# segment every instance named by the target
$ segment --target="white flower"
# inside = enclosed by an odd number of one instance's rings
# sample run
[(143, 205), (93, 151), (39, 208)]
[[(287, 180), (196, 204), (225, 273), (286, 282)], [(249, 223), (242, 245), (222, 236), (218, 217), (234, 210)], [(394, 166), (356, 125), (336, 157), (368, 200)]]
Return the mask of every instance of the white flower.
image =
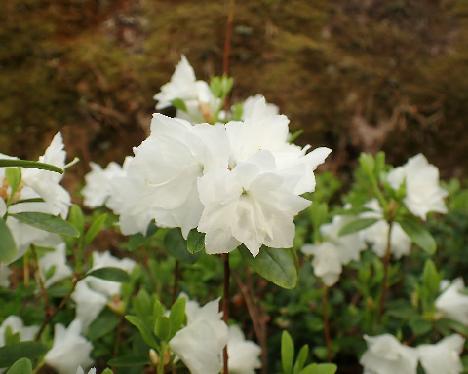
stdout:
[(462, 293), (465, 287), (464, 283), (462, 278), (458, 278), (451, 283), (436, 300), (435, 303), (437, 310), (442, 313), (449, 318), (458, 321), (463, 324), (468, 326), (468, 295)]
[(447, 374), (460, 374), (463, 370), (463, 366), (459, 357), (463, 350), (464, 343), (465, 341), (463, 337), (457, 334), (454, 334), (445, 338), (436, 344), (431, 345), (427, 344), (418, 346), (416, 349), (418, 353), (421, 364), (424, 369), (426, 374), (438, 374), (442, 373)]
[(228, 328), (221, 318), (221, 313), (218, 312), (219, 298), (201, 307), (196, 302), (188, 301), (186, 305), (187, 326), (178, 331), (174, 337), (170, 342), (170, 346), (172, 350), (185, 364), (192, 374), (219, 374), (222, 364), (222, 351), (228, 340)]
[[(251, 118), (254, 114), (257, 109), (256, 107), (259, 100), (264, 100), (264, 96), (258, 94), (249, 97), (243, 102), (242, 120), (245, 120), (247, 118)], [(267, 103), (265, 100), (265, 105), (261, 107), (264, 116), (269, 117), (279, 114), (279, 108), (275, 104)]]
[(91, 343), (84, 338), (81, 334), (82, 327), (80, 320), (73, 320), (67, 328), (60, 324), (55, 324), (55, 330), (53, 346), (51, 350), (46, 355), (44, 359), (47, 364), (57, 370), (59, 374), (76, 374), (78, 367), (89, 367), (93, 361), (90, 355), (93, 348)]
[(448, 195), (447, 191), (442, 188), (439, 183), (439, 169), (428, 163), (427, 159), (421, 154), (419, 154), (409, 159), (404, 166), (393, 169), (388, 175), (388, 180), (394, 189), (398, 189), (402, 183), (406, 180), (406, 194), (405, 203), (413, 214), (420, 217), (425, 220), (427, 213), (432, 211), (446, 214), (447, 210), (444, 200)]
[(106, 168), (102, 168), (98, 165), (94, 163), (90, 163), (91, 171), (85, 176), (86, 184), (82, 191), (84, 198), (84, 205), (90, 207), (96, 207), (105, 205), (106, 201), (111, 196), (111, 187), (110, 182), (113, 177), (125, 175), (125, 172), (121, 166), (114, 162), (110, 162)]
[(261, 364), (259, 358), (261, 351), (259, 346), (253, 342), (246, 340), (242, 331), (238, 326), (233, 325), (229, 326), (227, 349), (228, 355), (228, 362), (229, 372), (235, 374), (255, 374), (255, 369), (259, 369)]
[(30, 326), (24, 326), (22, 319), (16, 316), (10, 316), (4, 320), (0, 326), (0, 347), (3, 347), (5, 344), (5, 335), (8, 329), (12, 334), (19, 334), (20, 341), (28, 341), (33, 340), (35, 336), (39, 329), (39, 327), (34, 325)]
[(328, 286), (332, 286), (339, 278), (342, 271), (342, 259), (340, 256), (340, 251), (338, 247), (332, 243), (325, 242), (318, 244), (306, 244), (302, 247), (301, 251), (305, 254), (314, 256), (312, 264), (313, 265), (314, 273), (317, 277), (321, 278), (324, 283)]
[[(373, 210), (361, 213), (361, 217), (370, 218), (380, 218), (378, 221), (369, 227), (361, 231), (360, 234), (365, 241), (371, 244), (373, 251), (380, 257), (384, 257), (387, 246), (387, 238), (389, 227), (388, 223), (382, 218), (382, 211), (376, 200), (372, 200), (366, 205)], [(411, 245), (411, 241), (409, 237), (398, 223), (394, 222), (393, 224), (391, 236), (391, 251), (394, 258), (399, 259), (404, 255), (408, 255), (410, 253)]]
[[(39, 268), (42, 276), (45, 281), (45, 286), (48, 287), (54, 283), (58, 282), (71, 276), (72, 275), (72, 271), (66, 262), (65, 244), (61, 243), (62, 244), (57, 245), (53, 251), (47, 253), (39, 259)], [(50, 272), (53, 272), (50, 278), (46, 279), (46, 275)]]
[[(85, 374), (85, 373), (82, 367), (81, 366), (77, 368), (79, 369), (77, 369), (76, 374)], [(93, 368), (89, 370), (88, 374), (97, 374), (97, 372), (96, 368)]]
[(107, 303), (107, 297), (89, 287), (86, 279), (77, 283), (74, 291), (71, 296), (71, 299), (76, 303), (76, 318), (81, 321), (82, 331), (86, 331), (91, 323), (96, 319)]
[(216, 110), (219, 106), (220, 102), (212, 93), (208, 84), (204, 81), (196, 80), (194, 71), (185, 56), (182, 56), (169, 83), (162, 86), (160, 92), (153, 97), (158, 101), (156, 108), (159, 110), (171, 106), (174, 99), (179, 99), (183, 101), (187, 111), (177, 110), (177, 117), (196, 122), (202, 122), (208, 119)]
[[(103, 252), (93, 252), (93, 264), (91, 271), (106, 267), (111, 267), (118, 268), (127, 272), (127, 273), (131, 273), (136, 265), (135, 261), (129, 258), (120, 259), (111, 255), (109, 251)], [(90, 286), (95, 290), (106, 296), (111, 297), (120, 293), (121, 283), (119, 282), (102, 280), (94, 277), (87, 277), (86, 279)]]
[(251, 101), (249, 110), (244, 117), (244, 122), (230, 122), (225, 125), (231, 148), (230, 166), (235, 166), (238, 162), (246, 161), (260, 150), (269, 150), (273, 155), (278, 169), (290, 183), (294, 193), (301, 194), (315, 190), (315, 177), (313, 171), (322, 164), (331, 152), (329, 148), (321, 147), (307, 153), (311, 146), (301, 148), (288, 142), (289, 136), (289, 119), (284, 115), (279, 115), (270, 109), (263, 96), (257, 95)]
[(293, 243), (294, 229), (293, 217), (300, 211), (308, 206), (310, 202), (298, 196), (292, 192), (287, 179), (276, 171), (274, 158), (269, 151), (263, 151), (258, 153), (247, 162), (240, 163), (232, 170), (225, 169), (206, 174), (199, 180), (198, 187), (201, 201), (205, 208), (198, 226), (198, 231), (206, 233), (205, 241), (207, 253), (221, 253), (228, 252), (243, 242), (253, 255), (257, 255), (262, 244), (275, 248), (291, 247)]
[(345, 225), (353, 221), (356, 217), (348, 216), (340, 216), (338, 215), (333, 217), (332, 222), (321, 226), (319, 230), (326, 241), (334, 243), (338, 250), (342, 265), (347, 265), (351, 260), (359, 261), (360, 253), (365, 248), (365, 244), (360, 233), (355, 233), (342, 236), (339, 236), (340, 229)]
[(11, 274), (11, 271), (7, 265), (0, 263), (0, 287), (8, 288), (10, 286), (10, 282), (9, 278)]
[(361, 358), (360, 362), (364, 367), (364, 374), (416, 374), (417, 364), (418, 359), (416, 350), (401, 344), (394, 336), (388, 334), (371, 337), (366, 335), (364, 337), (368, 345), (368, 349)]
[[(31, 187), (45, 202), (49, 206), (53, 208), (51, 214), (58, 214), (64, 218), (66, 217), (70, 203), (70, 197), (67, 191), (59, 184), (62, 178), (62, 174), (51, 171), (40, 169), (22, 169), (22, 180), (26, 186)], [(57, 133), (49, 146), (46, 150), (43, 156), (39, 157), (39, 161), (45, 163), (53, 165), (62, 168), (64, 167), (66, 154), (63, 148), (63, 143), (61, 134)]]

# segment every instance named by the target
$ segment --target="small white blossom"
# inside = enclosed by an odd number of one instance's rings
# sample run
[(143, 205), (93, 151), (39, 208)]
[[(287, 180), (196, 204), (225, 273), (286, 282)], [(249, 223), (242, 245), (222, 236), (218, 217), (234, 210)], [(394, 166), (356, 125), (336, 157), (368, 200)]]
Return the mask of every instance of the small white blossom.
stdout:
[(5, 335), (8, 329), (14, 334), (19, 334), (20, 341), (28, 341), (33, 340), (35, 336), (39, 329), (39, 327), (34, 325), (28, 326), (24, 326), (22, 319), (16, 316), (9, 316), (4, 320), (0, 326), (0, 347), (3, 347), (5, 344)]
[(459, 278), (455, 280), (444, 289), (442, 294), (436, 299), (435, 303), (437, 310), (447, 317), (468, 326), (468, 295), (461, 292), (466, 288), (462, 278)]
[(71, 296), (71, 299), (76, 303), (76, 318), (81, 321), (82, 331), (86, 331), (91, 323), (96, 319), (107, 303), (107, 297), (89, 287), (86, 279), (77, 283), (74, 291)]
[[(360, 234), (365, 241), (371, 244), (373, 251), (380, 257), (384, 257), (387, 246), (387, 240), (389, 225), (382, 217), (382, 211), (376, 200), (372, 200), (366, 205), (373, 210), (361, 214), (362, 217), (371, 218), (379, 218), (378, 221), (369, 227), (361, 231)], [(411, 245), (411, 241), (409, 237), (397, 222), (394, 221), (391, 234), (391, 251), (394, 258), (398, 259), (410, 253)]]
[(388, 175), (388, 180), (394, 189), (398, 189), (405, 180), (406, 182), (406, 194), (405, 203), (413, 214), (420, 217), (425, 220), (427, 213), (432, 211), (442, 213), (447, 213), (447, 208), (444, 200), (449, 193), (440, 186), (439, 179), (439, 169), (428, 163), (427, 159), (421, 154), (419, 154), (409, 159), (404, 166), (393, 169)]
[(56, 324), (53, 344), (52, 348), (46, 355), (44, 359), (47, 364), (57, 370), (59, 374), (76, 374), (78, 367), (89, 367), (93, 361), (90, 355), (93, 348), (91, 343), (84, 338), (81, 334), (82, 327), (80, 320), (73, 320), (67, 328), (60, 324)]
[(235, 374), (255, 374), (255, 369), (260, 368), (261, 364), (259, 358), (261, 351), (260, 347), (258, 345), (251, 341), (246, 340), (242, 331), (238, 326), (233, 325), (229, 326), (227, 347), (229, 372)]
[(372, 337), (365, 335), (364, 337), (367, 342), (368, 349), (361, 358), (360, 362), (364, 367), (364, 374), (416, 374), (417, 364), (418, 358), (417, 353), (414, 349), (401, 344), (395, 337), (389, 334), (385, 334)]
[(337, 282), (342, 271), (342, 259), (340, 256), (340, 250), (335, 244), (327, 242), (317, 244), (305, 244), (301, 249), (304, 254), (313, 255), (313, 262), (312, 262), (314, 273), (317, 277), (321, 278), (322, 280), (327, 286), (331, 286)]
[(463, 366), (459, 355), (462, 353), (465, 340), (463, 337), (457, 334), (454, 334), (445, 338), (436, 344), (431, 345), (427, 344), (421, 345), (416, 348), (418, 353), (421, 364), (424, 369), (426, 374), (438, 374), (442, 373), (447, 374), (458, 374), (463, 372)]
[(187, 326), (178, 331), (174, 337), (170, 342), (170, 346), (172, 350), (185, 364), (192, 374), (218, 374), (222, 366), (222, 351), (228, 340), (228, 328), (221, 318), (221, 313), (218, 312), (219, 298), (201, 307), (195, 301), (187, 301), (186, 308)]
[[(257, 109), (256, 107), (259, 100), (264, 100), (264, 96), (258, 94), (249, 97), (243, 102), (242, 120), (245, 120), (247, 118), (251, 118), (254, 114)], [(265, 100), (265, 105), (261, 107), (262, 112), (261, 114), (266, 117), (270, 117), (279, 114), (279, 108), (275, 104), (267, 103)]]
[[(57, 245), (53, 251), (47, 253), (39, 259), (39, 268), (41, 275), (45, 281), (45, 286), (48, 287), (53, 284), (69, 277), (72, 275), (72, 271), (66, 262), (65, 244), (61, 243), (62, 244)], [(51, 271), (54, 272), (50, 278), (46, 279), (46, 275)]]
[(105, 168), (102, 168), (98, 165), (94, 163), (90, 163), (91, 170), (85, 177), (86, 184), (82, 191), (84, 198), (84, 205), (90, 207), (104, 206), (111, 193), (111, 185), (110, 183), (111, 179), (117, 176), (124, 176), (125, 172), (121, 166), (114, 162), (110, 162)]

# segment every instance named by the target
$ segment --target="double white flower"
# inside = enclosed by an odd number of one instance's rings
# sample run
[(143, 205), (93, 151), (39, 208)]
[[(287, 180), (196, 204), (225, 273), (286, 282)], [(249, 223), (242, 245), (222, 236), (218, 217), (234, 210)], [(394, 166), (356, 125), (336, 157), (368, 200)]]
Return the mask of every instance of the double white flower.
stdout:
[(230, 122), (225, 125), (192, 124), (180, 119), (173, 119), (160, 114), (153, 115), (150, 136), (134, 149), (135, 156), (124, 165), (125, 175), (111, 179), (112, 191), (108, 204), (120, 217), (120, 226), (124, 234), (145, 233), (149, 222), (154, 218), (157, 225), (164, 227), (180, 227), (185, 238), (194, 227), (206, 234), (206, 249), (208, 253), (227, 253), (242, 243), (247, 246), (253, 255), (257, 255), (262, 245), (278, 248), (292, 246), (294, 234), (293, 217), (311, 203), (299, 195), (315, 190), (314, 169), (324, 161), (331, 151), (327, 148), (319, 148), (307, 154), (309, 147), (301, 148), (288, 142), (289, 130), (287, 117), (275, 114), (268, 107), (263, 97), (257, 96), (244, 122)]

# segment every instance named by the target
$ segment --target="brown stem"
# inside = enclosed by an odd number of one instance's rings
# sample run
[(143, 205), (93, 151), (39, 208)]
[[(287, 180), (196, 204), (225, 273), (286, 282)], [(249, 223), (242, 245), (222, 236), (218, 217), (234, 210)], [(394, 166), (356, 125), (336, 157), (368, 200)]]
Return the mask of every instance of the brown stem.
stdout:
[(56, 309), (50, 313), (46, 314), (46, 316), (37, 333), (35, 337), (35, 339), (37, 342), (40, 338), (46, 327), (66, 304), (70, 299), (73, 292), (74, 292), (76, 285), (80, 279), (79, 277), (75, 275), (73, 279), (72, 288), (62, 300)]
[(268, 374), (268, 356), (267, 333), (267, 323), (269, 318), (264, 313), (260, 306), (255, 301), (255, 295), (252, 291), (254, 287), (249, 287), (234, 273), (233, 276), (245, 301), (248, 311), (252, 321), (256, 338), (261, 348), (261, 361), (262, 365), (261, 370), (262, 374)]
[[(223, 53), (223, 75), (228, 77), (229, 72), (232, 41), (232, 33), (234, 16), (235, 4), (235, 0), (229, 0), (225, 31), (225, 35)], [(229, 110), (229, 94), (224, 98), (224, 102), (223, 104), (224, 110)]]
[[(230, 273), (229, 258), (229, 254), (227, 253), (222, 255), (224, 267), (223, 295), (222, 307), (223, 315), (223, 319), (226, 324), (228, 323), (229, 315), (229, 293)], [(228, 359), (227, 344), (223, 350), (223, 374), (229, 374), (228, 365)]]
[(378, 320), (380, 321), (384, 311), (386, 297), (388, 289), (388, 275), (391, 256), (391, 237), (393, 226), (393, 222), (388, 222), (389, 228), (387, 234), (387, 244), (383, 261), (384, 272), (379, 302), (378, 313)]
[(329, 295), (329, 290), (328, 286), (324, 284), (323, 287), (323, 297), (322, 304), (324, 331), (324, 337), (326, 342), (327, 352), (327, 356), (328, 362), (332, 362), (333, 352), (332, 345), (332, 341), (330, 329), (329, 316), (329, 300), (328, 293)]

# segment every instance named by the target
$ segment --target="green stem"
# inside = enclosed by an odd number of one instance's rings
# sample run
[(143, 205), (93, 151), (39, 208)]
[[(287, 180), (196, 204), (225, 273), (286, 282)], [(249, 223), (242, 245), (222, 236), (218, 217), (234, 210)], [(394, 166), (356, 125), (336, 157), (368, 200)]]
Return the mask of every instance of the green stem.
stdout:
[(388, 289), (388, 276), (391, 257), (391, 238), (393, 227), (393, 222), (389, 220), (388, 225), (389, 227), (387, 233), (387, 244), (383, 261), (384, 272), (381, 290), (379, 302), (378, 315), (378, 321), (380, 321), (384, 311), (386, 297)]
[(161, 349), (160, 353), (159, 358), (157, 369), (157, 374), (164, 374), (165, 371), (164, 370), (165, 365), (164, 361), (165, 361), (166, 348), (166, 344), (164, 343), (161, 344)]

